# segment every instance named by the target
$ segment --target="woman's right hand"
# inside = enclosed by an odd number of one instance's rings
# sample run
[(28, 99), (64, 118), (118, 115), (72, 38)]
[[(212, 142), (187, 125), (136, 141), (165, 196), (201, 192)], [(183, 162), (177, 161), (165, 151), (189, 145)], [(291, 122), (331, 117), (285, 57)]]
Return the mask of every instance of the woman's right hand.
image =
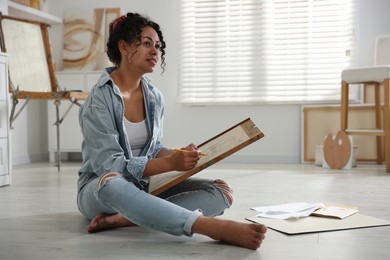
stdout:
[(201, 156), (201, 152), (194, 147), (187, 146), (181, 149), (163, 149), (159, 152), (158, 156), (154, 159), (149, 160), (146, 165), (143, 175), (147, 177), (171, 171), (185, 171), (190, 170), (194, 168), (198, 162)]
[(176, 151), (170, 156), (171, 162), (172, 160), (173, 169), (179, 171), (184, 171), (189, 170), (195, 167), (201, 156), (197, 150), (191, 150), (193, 151), (186, 150), (182, 150), (180, 151)]

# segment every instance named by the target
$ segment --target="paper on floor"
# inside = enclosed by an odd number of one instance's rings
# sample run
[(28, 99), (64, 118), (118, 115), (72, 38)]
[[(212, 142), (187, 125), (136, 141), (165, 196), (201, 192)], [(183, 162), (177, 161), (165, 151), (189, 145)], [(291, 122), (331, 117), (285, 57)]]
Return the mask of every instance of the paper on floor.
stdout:
[(324, 203), (309, 203), (301, 202), (297, 203), (287, 203), (279, 205), (260, 207), (255, 207), (250, 209), (261, 212), (255, 216), (276, 219), (287, 219), (294, 218), (294, 219), (302, 217), (306, 217), (310, 215), (315, 211), (320, 208), (324, 208)]

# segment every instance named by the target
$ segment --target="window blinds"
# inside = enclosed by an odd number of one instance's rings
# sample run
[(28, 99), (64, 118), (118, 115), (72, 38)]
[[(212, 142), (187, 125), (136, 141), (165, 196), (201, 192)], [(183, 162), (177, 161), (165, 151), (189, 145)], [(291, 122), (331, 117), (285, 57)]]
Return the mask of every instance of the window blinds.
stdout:
[(261, 102), (272, 103), (283, 103), (328, 102), (340, 100), (341, 70), (351, 65), (353, 50), (354, 0), (185, 0), (181, 0), (180, 12), (181, 36), (180, 42), (179, 71), (180, 102), (195, 104), (257, 103)]

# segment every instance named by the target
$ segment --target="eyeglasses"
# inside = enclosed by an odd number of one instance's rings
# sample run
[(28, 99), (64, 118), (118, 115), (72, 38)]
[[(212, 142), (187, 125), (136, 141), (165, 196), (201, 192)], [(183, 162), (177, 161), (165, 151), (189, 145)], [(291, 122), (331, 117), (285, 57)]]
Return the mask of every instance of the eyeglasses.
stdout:
[(154, 47), (157, 51), (161, 51), (161, 42), (159, 41), (154, 42), (150, 37), (145, 36), (145, 38), (144, 36), (141, 42), (141, 46), (142, 45), (146, 48), (150, 48)]

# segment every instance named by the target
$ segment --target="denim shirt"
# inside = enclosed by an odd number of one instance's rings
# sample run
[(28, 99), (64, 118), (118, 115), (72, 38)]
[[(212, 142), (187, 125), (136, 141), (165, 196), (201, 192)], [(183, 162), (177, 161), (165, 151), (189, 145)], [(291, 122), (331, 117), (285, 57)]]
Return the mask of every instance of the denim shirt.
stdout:
[(127, 135), (124, 129), (124, 106), (122, 94), (109, 75), (115, 68), (111, 67), (105, 69), (84, 103), (80, 108), (79, 113), (79, 121), (83, 135), (82, 150), (83, 163), (79, 171), (78, 190), (91, 180), (109, 172), (117, 172), (123, 175), (127, 180), (132, 182), (141, 189), (145, 189), (148, 183), (148, 178), (143, 178), (143, 172), (148, 160), (154, 158), (161, 149), (166, 147), (160, 143), (162, 137), (163, 125), (164, 101), (162, 94), (158, 89), (152, 86), (149, 79), (143, 76), (141, 79), (141, 85), (143, 93), (146, 115), (146, 120), (150, 138), (138, 157), (133, 157)]

